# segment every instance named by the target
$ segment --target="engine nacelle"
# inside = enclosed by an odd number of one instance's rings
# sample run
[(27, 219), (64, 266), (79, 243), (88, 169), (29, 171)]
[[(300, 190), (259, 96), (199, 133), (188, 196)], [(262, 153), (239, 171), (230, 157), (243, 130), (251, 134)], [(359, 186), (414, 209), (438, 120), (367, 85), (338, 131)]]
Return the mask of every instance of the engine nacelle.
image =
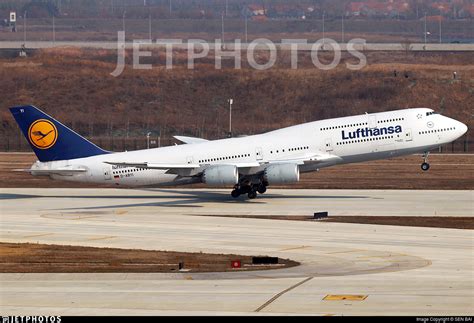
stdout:
[(204, 170), (202, 177), (202, 182), (209, 185), (222, 186), (232, 186), (238, 183), (239, 179), (238, 167), (231, 165), (222, 165), (210, 167)]
[(264, 169), (264, 180), (268, 182), (270, 186), (271, 185), (280, 184), (295, 183), (299, 181), (299, 169), (298, 165), (294, 164), (274, 164), (276, 165), (271, 165)]

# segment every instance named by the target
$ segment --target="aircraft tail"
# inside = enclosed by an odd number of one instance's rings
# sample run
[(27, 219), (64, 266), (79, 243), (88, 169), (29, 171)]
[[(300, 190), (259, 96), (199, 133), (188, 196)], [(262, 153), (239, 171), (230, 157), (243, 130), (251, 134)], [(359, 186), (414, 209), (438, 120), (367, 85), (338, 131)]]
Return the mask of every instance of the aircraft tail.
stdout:
[(81, 158), (110, 153), (100, 148), (42, 111), (33, 106), (21, 106), (10, 108), (12, 114), (31, 147), (40, 161), (43, 162)]

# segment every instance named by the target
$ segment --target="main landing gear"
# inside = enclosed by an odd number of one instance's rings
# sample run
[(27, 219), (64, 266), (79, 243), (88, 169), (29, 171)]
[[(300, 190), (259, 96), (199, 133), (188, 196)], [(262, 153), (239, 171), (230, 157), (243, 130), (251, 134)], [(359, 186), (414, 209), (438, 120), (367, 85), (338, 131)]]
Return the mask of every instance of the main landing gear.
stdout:
[(421, 169), (424, 171), (428, 171), (430, 167), (430, 165), (427, 160), (428, 160), (428, 158), (429, 152), (425, 152), (423, 155), (423, 163), (421, 165)]
[(235, 185), (233, 190), (230, 195), (234, 198), (238, 198), (239, 196), (243, 194), (247, 194), (248, 198), (251, 199), (255, 199), (257, 196), (257, 192), (261, 194), (265, 193), (267, 189), (267, 187), (263, 182), (259, 184), (239, 185)]

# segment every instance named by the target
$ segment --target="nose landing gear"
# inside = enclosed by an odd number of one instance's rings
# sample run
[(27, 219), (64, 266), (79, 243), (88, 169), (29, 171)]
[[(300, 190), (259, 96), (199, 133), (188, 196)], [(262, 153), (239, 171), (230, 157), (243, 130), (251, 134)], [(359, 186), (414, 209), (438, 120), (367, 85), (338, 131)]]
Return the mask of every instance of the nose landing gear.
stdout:
[(429, 152), (425, 152), (423, 155), (423, 163), (421, 165), (421, 169), (424, 171), (428, 171), (430, 167), (430, 164), (428, 162), (428, 158)]
[(425, 162), (423, 164), (422, 162), (421, 169), (424, 171), (428, 171), (430, 167), (430, 164)]

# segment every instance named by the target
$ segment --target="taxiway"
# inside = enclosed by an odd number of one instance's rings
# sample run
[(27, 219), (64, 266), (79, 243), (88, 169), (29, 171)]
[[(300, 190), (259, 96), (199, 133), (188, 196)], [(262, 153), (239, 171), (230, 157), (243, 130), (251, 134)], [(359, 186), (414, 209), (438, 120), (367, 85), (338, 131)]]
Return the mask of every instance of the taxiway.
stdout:
[(213, 217), (208, 215), (231, 214), (264, 215), (309, 215), (317, 211), (329, 211), (330, 215), (361, 215), (474, 216), (474, 191), (271, 190), (255, 200), (232, 200), (226, 190), (170, 189), (166, 190), (40, 189), (0, 189), (0, 240), (6, 242), (23, 242), (197, 252), (279, 256), (302, 262), (300, 267), (260, 272), (145, 274), (0, 274), (0, 309), (4, 315), (53, 314), (69, 315), (244, 314), (385, 315), (474, 315), (473, 230), (445, 229), (316, 222), (278, 221), (262, 219)]

